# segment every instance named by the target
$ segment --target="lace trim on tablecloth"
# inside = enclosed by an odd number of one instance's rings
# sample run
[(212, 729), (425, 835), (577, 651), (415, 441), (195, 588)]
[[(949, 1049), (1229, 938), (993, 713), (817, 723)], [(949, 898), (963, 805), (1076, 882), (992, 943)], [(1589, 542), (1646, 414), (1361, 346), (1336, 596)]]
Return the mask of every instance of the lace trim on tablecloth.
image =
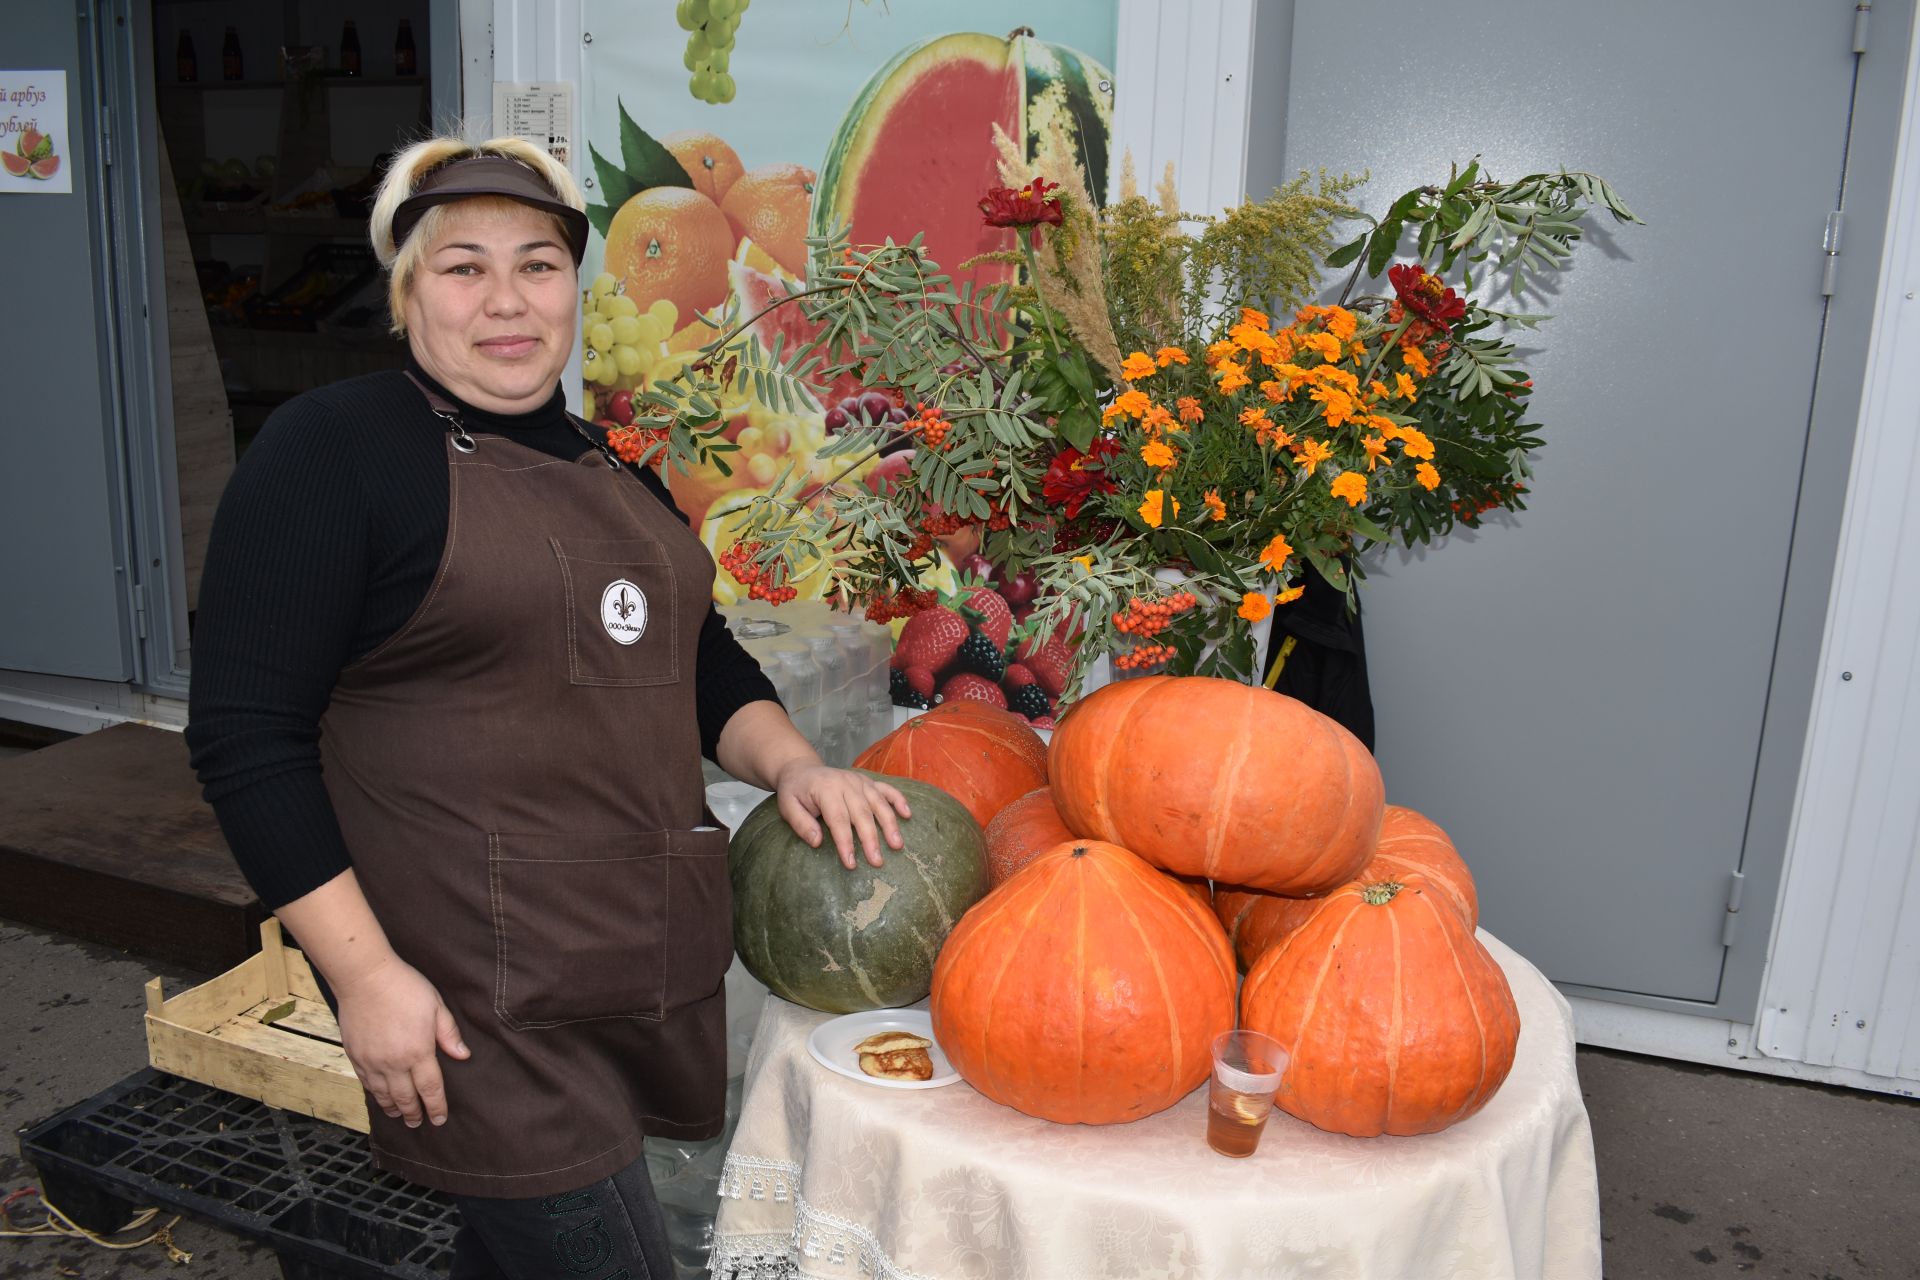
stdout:
[(722, 1198), (764, 1200), (793, 1204), (794, 1226), (790, 1235), (715, 1236), (710, 1265), (714, 1280), (783, 1280), (798, 1275), (802, 1257), (866, 1280), (927, 1280), (892, 1263), (876, 1238), (865, 1226), (812, 1207), (799, 1192), (801, 1166), (794, 1162), (728, 1154), (719, 1180)]

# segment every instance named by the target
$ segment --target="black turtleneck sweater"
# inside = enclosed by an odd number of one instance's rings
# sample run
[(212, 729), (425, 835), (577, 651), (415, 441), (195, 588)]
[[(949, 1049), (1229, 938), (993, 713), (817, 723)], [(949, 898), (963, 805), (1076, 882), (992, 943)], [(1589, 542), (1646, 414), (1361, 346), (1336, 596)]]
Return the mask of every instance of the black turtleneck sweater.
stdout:
[[(305, 393), (276, 410), (240, 461), (219, 504), (205, 562), (194, 635), (188, 742), (196, 771), (242, 872), (269, 909), (294, 900), (348, 869), (352, 861), (320, 777), (319, 724), (341, 671), (395, 633), (422, 604), (442, 557), (449, 520), (445, 425), (402, 373), (387, 371)], [(747, 702), (776, 699), (772, 685), (710, 607), (700, 637), (694, 672), (702, 752), (712, 758), (722, 727)], [(588, 445), (570, 423), (558, 388), (549, 403), (526, 415), (503, 416), (461, 406), (468, 431), (498, 434), (555, 457), (577, 458)], [(630, 468), (652, 494), (672, 507), (665, 488), (650, 470)], [(410, 361), (410, 371), (451, 400), (459, 402)]]

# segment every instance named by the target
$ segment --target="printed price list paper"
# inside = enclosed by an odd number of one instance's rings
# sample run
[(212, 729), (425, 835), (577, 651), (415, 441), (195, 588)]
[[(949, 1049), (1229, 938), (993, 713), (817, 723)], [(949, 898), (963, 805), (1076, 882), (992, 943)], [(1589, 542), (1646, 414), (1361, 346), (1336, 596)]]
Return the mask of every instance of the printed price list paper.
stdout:
[(559, 162), (571, 168), (571, 143), (574, 115), (574, 89), (572, 83), (515, 83), (495, 82), (493, 115), (495, 134), (519, 137), (543, 147)]

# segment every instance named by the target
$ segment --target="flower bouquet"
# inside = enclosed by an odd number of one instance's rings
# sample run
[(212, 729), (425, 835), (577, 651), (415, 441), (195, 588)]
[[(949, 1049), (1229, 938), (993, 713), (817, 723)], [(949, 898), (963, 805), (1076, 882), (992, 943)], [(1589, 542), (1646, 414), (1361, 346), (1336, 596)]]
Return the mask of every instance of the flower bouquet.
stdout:
[(1508, 335), (1546, 317), (1492, 306), (1496, 292), (1522, 300), (1535, 277), (1567, 264), (1593, 205), (1620, 221), (1638, 221), (1604, 180), (1587, 173), (1543, 173), (1499, 183), (1472, 162), (1439, 184), (1409, 190), (1373, 219), (1351, 200), (1360, 179), (1305, 175), (1269, 196), (1207, 219), (1180, 212), (1169, 172), (1152, 200), (1138, 190), (1128, 163), (1117, 201), (1099, 208), (1061, 141), (1030, 163), (1001, 138), (1003, 186), (982, 194), (983, 220), (1008, 232), (1007, 248), (986, 257), (1014, 268), (1014, 282), (983, 289), (949, 276), (915, 242), (854, 246), (843, 235), (813, 242), (808, 286), (770, 304), (799, 307), (818, 332), (800, 349), (764, 348), (744, 336), (758, 317), (734, 317), (677, 380), (649, 391), (626, 448), (679, 467), (726, 452), (714, 420), (722, 389), (745, 382), (767, 404), (804, 404), (809, 387), (848, 373), (888, 392), (899, 413), (828, 413), (827, 470), (781, 475), (755, 504), (722, 567), (775, 603), (802, 574), (826, 573), (838, 602), (884, 622), (946, 607), (920, 584), (943, 544), (976, 547), (997, 576), (1030, 589), (1002, 658), (1044, 648), (1065, 671), (1054, 694), (1071, 693), (1096, 656), (1111, 654), (1118, 668), (1261, 680), (1250, 627), (1300, 596), (1309, 573), (1351, 596), (1362, 553), (1375, 544), (1425, 542), (1494, 511), (1522, 509), (1538, 427), (1527, 419), (1532, 386)]

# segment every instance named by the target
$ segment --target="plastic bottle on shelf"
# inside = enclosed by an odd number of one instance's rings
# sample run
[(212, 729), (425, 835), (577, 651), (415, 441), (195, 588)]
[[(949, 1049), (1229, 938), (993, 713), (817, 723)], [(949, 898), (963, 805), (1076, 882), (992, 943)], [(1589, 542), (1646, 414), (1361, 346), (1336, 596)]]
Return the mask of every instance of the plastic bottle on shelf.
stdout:
[(232, 82), (244, 79), (244, 71), (241, 47), (235, 26), (226, 26), (222, 51), (222, 75), (224, 80)]
[(849, 701), (848, 674), (852, 665), (833, 634), (816, 634), (808, 635), (806, 642), (813, 660), (822, 673), (822, 693), (819, 707), (821, 734), (818, 744), (823, 760), (834, 767), (844, 767), (851, 759), (847, 721)]
[(795, 726), (808, 741), (818, 747), (821, 737), (821, 723), (820, 708), (822, 679), (820, 669), (804, 648), (789, 647), (777, 650), (774, 655), (775, 667), (770, 674)]
[(176, 80), (181, 83), (197, 83), (197, 58), (190, 31), (183, 27), (180, 32), (176, 46)]
[(361, 48), (354, 20), (346, 19), (344, 23), (339, 50), (340, 71), (349, 76), (359, 76), (362, 72)]

